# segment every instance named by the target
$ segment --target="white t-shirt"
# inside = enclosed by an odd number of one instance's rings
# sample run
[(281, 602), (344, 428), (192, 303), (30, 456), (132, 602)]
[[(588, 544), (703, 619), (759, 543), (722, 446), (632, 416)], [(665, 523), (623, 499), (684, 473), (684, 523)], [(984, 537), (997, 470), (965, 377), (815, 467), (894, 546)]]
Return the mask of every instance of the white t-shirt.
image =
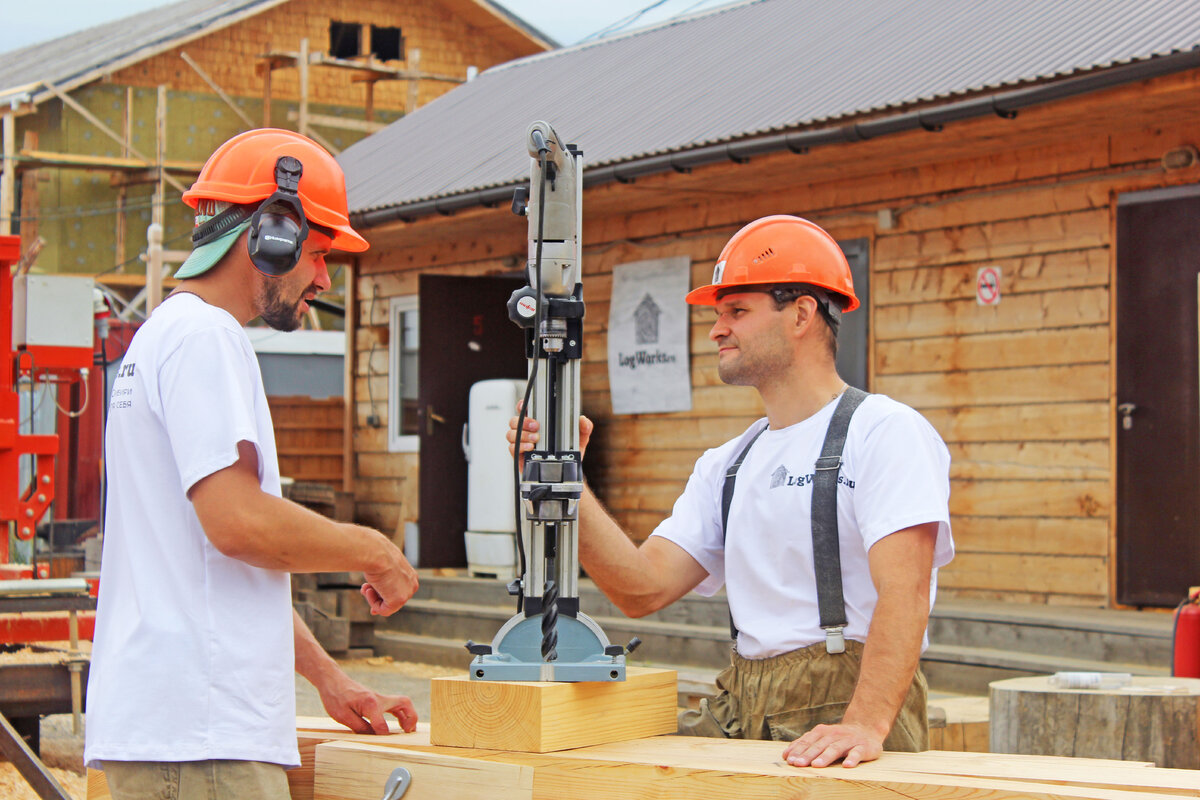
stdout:
[[(767, 420), (759, 420), (743, 435), (702, 455), (672, 513), (653, 533), (680, 545), (710, 574), (695, 589), (709, 597), (725, 582), (732, 615), (739, 632), (737, 651), (744, 659), (763, 659), (821, 642), (826, 638), (819, 624), (811, 533), (811, 504), (814, 469), (836, 401), (806, 420), (779, 430), (765, 430), (749, 451), (738, 472), (724, 545), (721, 528), (721, 495), (727, 468)], [(844, 636), (864, 643), (877, 598), (868, 563), (868, 550), (887, 535), (918, 524), (939, 522), (930, 592), (932, 606), (937, 568), (950, 562), (954, 552), (949, 520), (949, 453), (935, 429), (914, 410), (883, 395), (869, 395), (857, 409), (850, 422), (837, 489), (840, 553), (847, 620)]]
[(105, 760), (182, 761), (217, 759), (255, 760), (291, 766), (299, 765), (295, 726), (293, 624), (288, 573), (254, 567), (221, 554), (208, 539), (186, 494), (201, 479), (237, 462), (239, 440), (257, 447), (260, 487), (278, 497), (280, 485), (272, 423), (256, 357), (244, 331), (232, 315), (188, 293), (168, 298), (136, 333), (112, 387), (106, 432), (108, 486), (99, 601), (88, 687), (85, 763), (96, 768)]

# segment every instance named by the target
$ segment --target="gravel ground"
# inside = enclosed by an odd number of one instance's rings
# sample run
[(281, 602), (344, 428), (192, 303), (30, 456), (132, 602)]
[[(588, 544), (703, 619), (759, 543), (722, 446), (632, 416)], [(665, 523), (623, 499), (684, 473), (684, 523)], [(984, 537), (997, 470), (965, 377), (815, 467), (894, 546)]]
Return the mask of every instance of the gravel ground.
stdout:
[[(389, 656), (338, 661), (342, 668), (354, 679), (378, 693), (407, 695), (412, 699), (420, 719), (428, 721), (430, 710), (430, 677), (461, 674), (463, 669), (395, 662)], [(41, 759), (75, 800), (85, 800), (86, 783), (83, 777), (83, 733), (73, 733), (71, 714), (45, 716), (41, 723)], [(0, 797), (4, 800), (37, 800), (37, 795), (27, 786), (11, 764), (0, 763)], [(296, 683), (297, 715), (322, 716), (326, 715), (316, 691), (306, 680), (297, 676)]]

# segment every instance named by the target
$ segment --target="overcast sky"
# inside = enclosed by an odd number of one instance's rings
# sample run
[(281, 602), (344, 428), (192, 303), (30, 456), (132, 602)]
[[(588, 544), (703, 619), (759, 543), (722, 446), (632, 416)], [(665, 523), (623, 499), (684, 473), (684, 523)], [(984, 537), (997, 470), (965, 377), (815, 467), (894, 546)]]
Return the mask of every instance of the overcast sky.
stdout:
[[(625, 22), (628, 30), (663, 21), (677, 15), (712, 8), (729, 0), (495, 0), (500, 4), (564, 45), (575, 43), (610, 26)], [(172, 0), (0, 0), (0, 53), (51, 39), (105, 22), (171, 4)], [(631, 18), (644, 10), (641, 17)]]

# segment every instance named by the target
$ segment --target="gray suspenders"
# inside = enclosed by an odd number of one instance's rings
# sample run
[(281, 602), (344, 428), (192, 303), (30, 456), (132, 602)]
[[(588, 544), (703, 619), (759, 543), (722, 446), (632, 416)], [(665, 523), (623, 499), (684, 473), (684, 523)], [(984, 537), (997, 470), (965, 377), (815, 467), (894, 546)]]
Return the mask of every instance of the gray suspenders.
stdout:
[[(841, 653), (845, 650), (843, 633), (846, 622), (845, 605), (841, 573), (837, 513), (837, 483), (851, 415), (869, 394), (854, 387), (847, 387), (838, 403), (828, 426), (821, 453), (815, 464), (811, 514), (812, 539), (820, 621), (820, 626), (825, 630), (827, 653)], [(727, 470), (722, 493), (722, 532), (724, 538), (734, 491), (736, 474), (748, 452), (765, 428), (754, 435)], [(731, 635), (736, 639), (737, 630), (730, 616)]]

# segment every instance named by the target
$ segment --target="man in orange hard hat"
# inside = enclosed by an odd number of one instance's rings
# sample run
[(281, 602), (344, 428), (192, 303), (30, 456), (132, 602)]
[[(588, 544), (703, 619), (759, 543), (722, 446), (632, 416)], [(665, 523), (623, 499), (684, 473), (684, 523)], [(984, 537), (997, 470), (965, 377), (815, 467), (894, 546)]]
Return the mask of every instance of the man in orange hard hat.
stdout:
[[(636, 618), (663, 608), (693, 589), (707, 596), (726, 586), (735, 643), (731, 666), (718, 676), (719, 695), (680, 715), (680, 733), (789, 741), (783, 757), (796, 766), (854, 765), (878, 757), (882, 750), (927, 750), (926, 683), (918, 670), (937, 571), (953, 557), (948, 507), (949, 452), (936, 432), (916, 411), (891, 399), (849, 388), (835, 370), (837, 332), (841, 315), (858, 307), (849, 265), (833, 237), (813, 223), (793, 216), (770, 216), (751, 223), (735, 234), (720, 254), (711, 283), (687, 294), (687, 303), (713, 306), (717, 316), (709, 336), (718, 346), (720, 376), (726, 384), (755, 386), (768, 413), (739, 437), (702, 455), (672, 512), (638, 548), (586, 488), (580, 507), (580, 561), (597, 584), (624, 613)], [(538, 423), (527, 419), (522, 450), (532, 449)], [(591, 421), (582, 419), (581, 450), (591, 432)]]
[(106, 432), (107, 502), (99, 606), (87, 697), (86, 763), (104, 770), (115, 800), (146, 798), (289, 798), (284, 768), (300, 765), (295, 730), (295, 671), (314, 683), (329, 714), (359, 733), (387, 733), (386, 711), (395, 715), (407, 731), (415, 728), (416, 714), (408, 697), (378, 695), (350, 679), (327, 655), (291, 607), (290, 572), (363, 571), (362, 593), (374, 614), (392, 614), (417, 590), (416, 573), (390, 539), (373, 529), (327, 519), (283, 499), (272, 424), (256, 356), (243, 327), (257, 316), (275, 330), (295, 330), (317, 294), (331, 286), (324, 258), (333, 250), (363, 251), (368, 243), (349, 225), (344, 176), (333, 157), (313, 141), (293, 132), (265, 129), (239, 134), (214, 151), (183, 201), (196, 210), (192, 253), (175, 275), (182, 282), (137, 331), (113, 386)]

